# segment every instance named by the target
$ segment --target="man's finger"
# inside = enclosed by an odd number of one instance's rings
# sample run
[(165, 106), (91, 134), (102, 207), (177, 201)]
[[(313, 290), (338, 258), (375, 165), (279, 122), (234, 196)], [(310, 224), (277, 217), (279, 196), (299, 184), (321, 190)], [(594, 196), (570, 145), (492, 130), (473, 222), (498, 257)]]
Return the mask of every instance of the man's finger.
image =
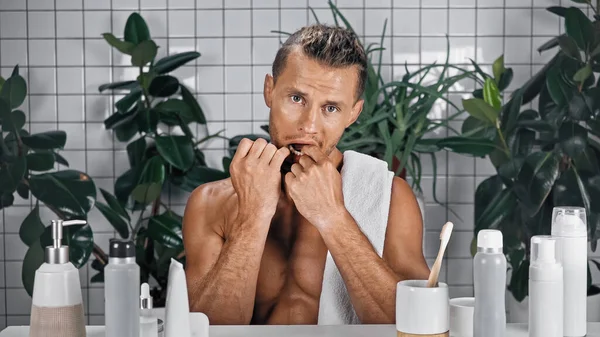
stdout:
[(296, 163), (291, 166), (291, 172), (295, 177), (299, 177), (303, 170), (301, 165)]
[(273, 156), (270, 162), (270, 166), (278, 168), (282, 168), (281, 167), (285, 159), (289, 156), (290, 152), (290, 150), (286, 147), (282, 147), (277, 150)]
[(253, 157), (255, 158), (259, 158), (267, 144), (266, 140), (262, 138), (258, 138), (258, 139), (254, 141), (254, 143), (250, 149), (248, 155)]
[(325, 160), (327, 160), (327, 156), (316, 146), (312, 145), (308, 146), (306, 146), (302, 148), (302, 152), (304, 155), (308, 155), (310, 157), (317, 163), (319, 163)]
[(270, 143), (268, 144), (267, 144), (263, 151), (261, 155), (260, 154), (261, 159), (265, 160), (268, 165), (270, 161), (273, 156), (276, 152), (277, 151), (277, 147), (274, 144)]
[(253, 141), (247, 138), (243, 138), (239, 143), (233, 158), (232, 157), (232, 162), (240, 159), (245, 157), (246, 156), (253, 145)]
[(311, 157), (306, 155), (302, 155), (299, 160), (299, 164), (305, 169), (307, 169), (311, 166), (315, 164), (315, 162)]

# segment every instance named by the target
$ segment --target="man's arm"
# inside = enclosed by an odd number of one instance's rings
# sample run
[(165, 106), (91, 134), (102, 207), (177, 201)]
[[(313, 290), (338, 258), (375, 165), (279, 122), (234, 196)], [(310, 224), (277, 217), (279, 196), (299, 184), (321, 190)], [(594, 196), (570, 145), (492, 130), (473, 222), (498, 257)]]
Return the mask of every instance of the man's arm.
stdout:
[(268, 231), (268, 227), (256, 220), (249, 218), (230, 224), (231, 231), (226, 237), (216, 232), (214, 224), (205, 215), (214, 213), (215, 209), (207, 206), (206, 198), (211, 197), (200, 187), (191, 195), (186, 208), (183, 221), (183, 236), (186, 255), (186, 273), (190, 310), (202, 312), (208, 316), (212, 324), (249, 324), (253, 313), (259, 267)]
[(391, 324), (395, 323), (396, 285), (400, 280), (409, 279), (428, 279), (429, 269), (423, 256), (422, 249), (422, 219), (419, 207), (411, 189), (405, 181), (395, 177), (393, 182), (389, 216), (384, 246), (383, 257), (379, 257), (368, 240), (349, 213), (345, 214), (332, 225), (323, 227), (322, 236), (345, 282), (354, 308), (361, 322), (365, 324)]

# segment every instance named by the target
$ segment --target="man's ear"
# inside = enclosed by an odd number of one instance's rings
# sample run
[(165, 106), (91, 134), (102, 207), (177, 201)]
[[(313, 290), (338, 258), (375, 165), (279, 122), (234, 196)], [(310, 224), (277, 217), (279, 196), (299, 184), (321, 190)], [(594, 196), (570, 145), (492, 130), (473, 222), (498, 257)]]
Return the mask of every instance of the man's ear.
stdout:
[(362, 111), (362, 110), (364, 106), (364, 99), (359, 99), (354, 105), (351, 112), (351, 116), (346, 126), (346, 128), (353, 124), (357, 119)]
[(274, 81), (273, 77), (269, 74), (266, 74), (265, 76), (263, 94), (266, 106), (270, 108), (271, 108), (272, 96), (274, 85)]

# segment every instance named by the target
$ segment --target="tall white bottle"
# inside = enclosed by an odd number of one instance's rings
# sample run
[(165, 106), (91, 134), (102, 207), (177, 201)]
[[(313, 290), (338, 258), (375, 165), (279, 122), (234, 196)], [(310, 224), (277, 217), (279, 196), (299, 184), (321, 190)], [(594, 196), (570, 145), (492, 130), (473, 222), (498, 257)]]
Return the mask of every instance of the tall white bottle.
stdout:
[(529, 270), (529, 337), (563, 337), (563, 269), (556, 257), (556, 238), (549, 236), (539, 235), (531, 237), (531, 262)]
[(587, 249), (588, 245), (587, 238), (587, 225), (585, 208), (579, 207), (554, 207), (552, 217), (552, 236), (557, 237), (557, 255), (563, 269), (563, 295), (564, 305), (563, 309), (564, 325), (564, 337), (579, 337), (587, 335), (587, 318)]
[(474, 276), (474, 296), (475, 294), (473, 337), (504, 337), (506, 329), (505, 296), (506, 282), (506, 259), (503, 253), (503, 237), (501, 232), (497, 230), (479, 230), (477, 238), (477, 252), (474, 258), (474, 266), (473, 270)]
[(140, 269), (135, 260), (135, 244), (131, 241), (126, 241), (115, 239), (110, 239), (109, 262), (104, 268), (105, 288), (105, 337), (139, 337), (140, 317)]

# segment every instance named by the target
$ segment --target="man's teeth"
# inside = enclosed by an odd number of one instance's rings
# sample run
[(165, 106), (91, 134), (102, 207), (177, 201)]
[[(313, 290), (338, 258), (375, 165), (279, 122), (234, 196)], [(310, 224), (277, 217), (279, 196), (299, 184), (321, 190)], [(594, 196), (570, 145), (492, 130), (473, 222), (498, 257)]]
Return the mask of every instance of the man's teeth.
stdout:
[(289, 148), (292, 153), (296, 155), (301, 156), (302, 154), (302, 152), (298, 151), (291, 145), (289, 145)]

